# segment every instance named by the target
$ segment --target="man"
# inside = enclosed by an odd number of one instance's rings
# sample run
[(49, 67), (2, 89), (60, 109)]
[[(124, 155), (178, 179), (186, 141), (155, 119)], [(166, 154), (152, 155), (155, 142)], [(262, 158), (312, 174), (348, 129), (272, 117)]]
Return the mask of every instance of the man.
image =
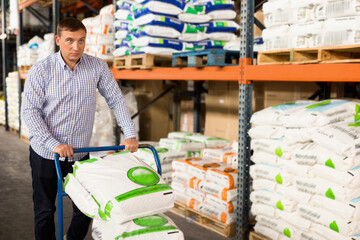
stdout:
[[(96, 101), (96, 88), (104, 96), (109, 106), (113, 111), (119, 125), (122, 129), (126, 140), (122, 143), (128, 151), (137, 152), (138, 144), (134, 124), (131, 119), (120, 89), (106, 63), (102, 60), (83, 53), (85, 45), (86, 29), (82, 22), (76, 19), (69, 18), (61, 21), (57, 27), (56, 43), (59, 47), (60, 51), (51, 55), (35, 64), (28, 73), (25, 84), (22, 108), (22, 116), (30, 132), (30, 163), (32, 170), (35, 236), (37, 240), (55, 240), (55, 226), (54, 222), (55, 202), (57, 190), (57, 180), (54, 162), (54, 153), (58, 153), (60, 157), (60, 163), (63, 176), (72, 171), (72, 165), (74, 161), (88, 159), (88, 154), (80, 153), (74, 155), (73, 148), (87, 147), (90, 142), (94, 121)], [(73, 217), (67, 233), (67, 239), (85, 239), (91, 219), (80, 212), (73, 203)]]

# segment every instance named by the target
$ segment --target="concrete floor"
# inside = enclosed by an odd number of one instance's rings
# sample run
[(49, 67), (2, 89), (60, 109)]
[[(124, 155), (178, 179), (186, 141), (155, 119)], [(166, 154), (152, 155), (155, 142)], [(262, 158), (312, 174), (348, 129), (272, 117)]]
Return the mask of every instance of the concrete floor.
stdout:
[[(30, 169), (28, 157), (29, 145), (20, 139), (16, 134), (5, 131), (3, 127), (0, 127), (0, 167), (1, 171), (0, 184), (0, 240), (27, 240), (34, 239), (33, 220), (33, 212), (32, 193)], [(171, 213), (166, 213), (177, 225), (184, 233), (186, 240), (218, 240), (231, 239), (220, 236), (216, 233), (201, 227), (190, 222), (183, 218)], [(64, 229), (66, 229), (70, 221), (71, 213), (71, 204), (67, 197), (64, 200)], [(85, 240), (92, 240), (90, 230)]]

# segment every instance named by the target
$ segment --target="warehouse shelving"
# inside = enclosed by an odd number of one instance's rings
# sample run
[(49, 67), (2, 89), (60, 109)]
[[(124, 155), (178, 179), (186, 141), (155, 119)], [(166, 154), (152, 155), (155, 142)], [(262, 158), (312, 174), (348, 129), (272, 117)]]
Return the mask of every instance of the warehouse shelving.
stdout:
[(115, 79), (120, 80), (124, 79), (125, 80), (203, 80), (226, 81), (237, 81), (240, 79), (239, 70), (239, 66), (230, 66), (222, 67), (210, 66), (212, 67), (195, 68), (197, 67), (173, 68), (156, 68), (149, 70), (121, 70), (111, 69)]
[(345, 64), (335, 63), (333, 64), (317, 64), (295, 65), (245, 65), (243, 79), (246, 83), (246, 81), (292, 81), (315, 82), (360, 82), (360, 63), (347, 63)]

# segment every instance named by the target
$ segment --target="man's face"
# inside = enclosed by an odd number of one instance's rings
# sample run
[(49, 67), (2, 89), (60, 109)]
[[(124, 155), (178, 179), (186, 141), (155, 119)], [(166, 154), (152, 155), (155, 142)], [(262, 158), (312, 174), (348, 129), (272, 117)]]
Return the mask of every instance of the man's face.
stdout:
[(55, 36), (57, 46), (59, 46), (63, 58), (66, 63), (71, 63), (69, 62), (75, 63), (79, 60), (83, 53), (85, 46), (86, 32), (81, 29), (73, 32), (64, 30), (62, 31), (60, 36), (58, 35)]

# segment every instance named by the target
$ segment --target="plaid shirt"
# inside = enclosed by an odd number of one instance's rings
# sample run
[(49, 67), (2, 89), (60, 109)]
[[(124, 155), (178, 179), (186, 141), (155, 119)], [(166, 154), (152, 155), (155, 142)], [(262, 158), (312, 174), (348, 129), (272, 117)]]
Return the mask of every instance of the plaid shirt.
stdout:
[[(123, 96), (120, 89), (107, 65), (103, 60), (84, 54), (76, 65), (73, 72), (67, 65), (62, 58), (59, 51), (36, 63), (29, 71), (26, 79), (22, 107), (22, 116), (29, 129), (29, 139), (32, 149), (41, 156), (48, 159), (54, 159), (54, 155), (53, 150), (60, 144), (67, 144), (75, 148), (88, 147), (91, 139), (94, 121), (96, 105), (96, 88), (106, 100), (109, 106), (113, 111), (119, 125), (122, 129), (126, 138), (136, 138), (136, 132)], [(85, 153), (76, 153), (69, 161), (79, 160), (87, 154)]]

